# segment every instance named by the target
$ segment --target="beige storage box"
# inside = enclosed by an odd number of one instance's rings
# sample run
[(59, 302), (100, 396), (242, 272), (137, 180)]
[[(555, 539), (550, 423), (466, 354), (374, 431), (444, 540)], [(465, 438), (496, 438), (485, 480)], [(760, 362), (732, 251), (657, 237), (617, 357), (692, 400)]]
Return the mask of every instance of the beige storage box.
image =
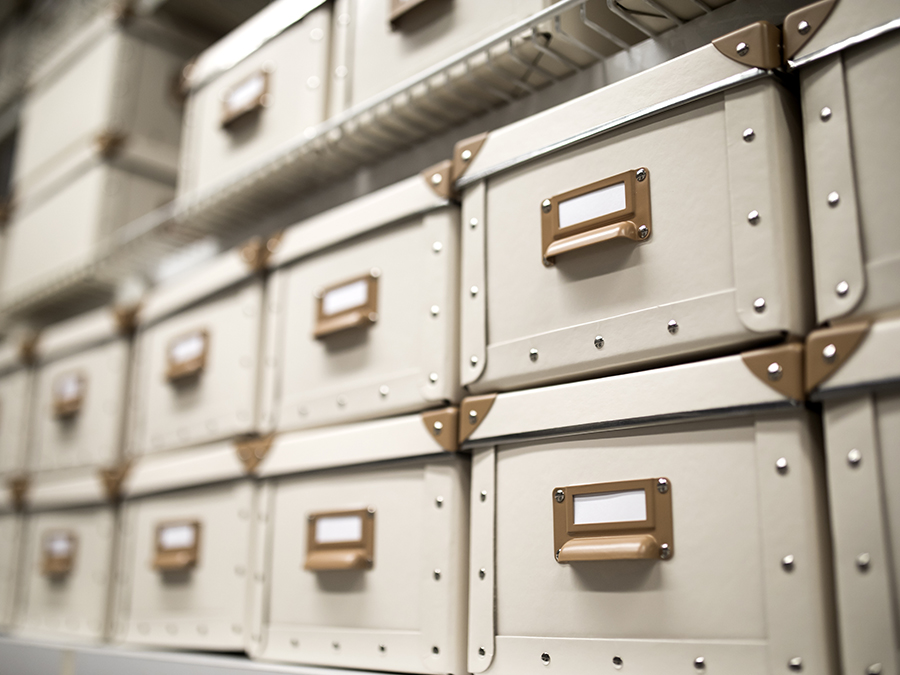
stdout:
[(42, 331), (36, 348), (37, 360), (29, 465), (34, 472), (85, 470), (91, 471), (115, 465), (121, 454), (130, 354), (129, 334), (133, 326), (133, 311), (103, 308), (54, 325)]
[(267, 518), (258, 501), (256, 482), (245, 478), (247, 467), (239, 457), (252, 457), (255, 448), (226, 441), (186, 451), (140, 458), (128, 473), (123, 486), (122, 537), (115, 616), (115, 640), (140, 645), (220, 651), (250, 651), (259, 640), (258, 615), (252, 610), (261, 606), (263, 578), (259, 572), (256, 530)]
[(814, 332), (807, 339), (807, 376), (812, 398), (823, 401), (825, 437), (840, 637), (840, 649), (844, 673), (875, 675), (899, 672), (900, 664), (900, 496), (895, 482), (900, 471), (900, 322), (896, 317), (872, 323), (854, 323)]
[(20, 515), (0, 509), (0, 632), (7, 631), (12, 624), (16, 597), (16, 590), (19, 586), (17, 577), (18, 563), (21, 551), (20, 546), (22, 519)]
[(459, 142), (454, 153), (454, 173), (463, 192), (462, 221), (461, 378), (471, 392), (496, 391), (698, 357), (804, 333), (811, 324), (811, 287), (802, 179), (802, 159), (794, 100), (768, 68), (779, 65), (778, 30), (760, 22), (650, 70), (490, 134)]
[(229, 251), (153, 289), (145, 298), (140, 312), (135, 351), (132, 424), (130, 448), (132, 453), (140, 454), (199, 444), (257, 431), (258, 401), (257, 401), (264, 294), (264, 282), (259, 272), (267, 249), (249, 244), (239, 250)]
[(468, 665), (470, 672), (500, 674), (607, 672), (661, 673), (700, 672), (763, 675), (796, 672), (837, 674), (827, 508), (817, 417), (803, 409), (803, 345), (794, 344), (694, 363), (527, 391), (465, 398), (460, 409), (461, 442), (472, 450), (471, 519)]
[(31, 344), (21, 345), (15, 340), (8, 338), (0, 346), (0, 481), (25, 471), (26, 466), (28, 443), (29, 421), (33, 381), (33, 370), (24, 363), (33, 359), (33, 348)]
[(269, 264), (279, 267), (271, 277), (268, 322), (264, 430), (285, 430), (382, 416), (440, 406), (458, 399), (458, 271), (459, 209), (432, 188), (436, 179), (440, 188), (450, 182), (444, 165), (308, 220), (287, 230)]
[(29, 512), (25, 517), (24, 547), (18, 584), (19, 592), (17, 616), (15, 622), (16, 632), (31, 637), (99, 642), (107, 637), (107, 622), (115, 545), (116, 517), (114, 508), (106, 503), (106, 497), (101, 480), (93, 475), (90, 479), (34, 481), (28, 491), (27, 503)]
[(270, 515), (266, 540), (266, 587), (262, 639), (257, 656), (269, 660), (394, 672), (466, 674), (465, 658), (467, 582), (469, 457), (456, 454), (457, 408), (448, 408), (433, 412), (279, 436), (259, 470), (262, 478), (271, 478), (264, 489), (265, 511)]
[(219, 180), (261, 163), (265, 157), (325, 119), (331, 34), (331, 3), (323, 0), (277, 0), (202, 54), (187, 68), (185, 84), (188, 94), (178, 192), (182, 194), (210, 188)]
[(785, 21), (785, 55), (790, 66), (799, 70), (802, 99), (809, 205), (812, 235), (817, 318), (820, 324), (852, 316), (873, 316), (900, 308), (900, 229), (893, 225), (900, 202), (897, 188), (900, 171), (900, 139), (895, 126), (900, 114), (900, 85), (895, 70), (900, 57), (900, 6), (895, 0), (835, 0), (815, 3), (790, 14)]

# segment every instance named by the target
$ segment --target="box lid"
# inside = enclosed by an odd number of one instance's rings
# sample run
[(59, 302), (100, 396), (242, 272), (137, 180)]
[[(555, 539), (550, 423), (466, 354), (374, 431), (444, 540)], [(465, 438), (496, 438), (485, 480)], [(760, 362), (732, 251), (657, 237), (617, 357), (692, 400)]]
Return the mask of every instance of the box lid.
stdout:
[(130, 329), (129, 318), (133, 314), (127, 309), (118, 309), (110, 307), (104, 307), (46, 327), (41, 333), (36, 346), (36, 355), (39, 361), (43, 362), (88, 349), (123, 337)]
[(27, 507), (29, 511), (55, 509), (102, 504), (107, 502), (108, 495), (105, 491), (102, 478), (96, 469), (87, 469), (75, 472), (71, 470), (32, 474), (27, 495)]

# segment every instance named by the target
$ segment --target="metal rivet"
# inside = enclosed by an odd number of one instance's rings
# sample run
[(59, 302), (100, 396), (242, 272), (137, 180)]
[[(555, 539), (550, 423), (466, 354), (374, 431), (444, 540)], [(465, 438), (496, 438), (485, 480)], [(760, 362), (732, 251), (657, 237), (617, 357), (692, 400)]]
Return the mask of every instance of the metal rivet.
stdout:
[(541, 660), (544, 665), (549, 665), (551, 658), (550, 660), (550, 655), (545, 652), (541, 654)]
[(478, 654), (480, 657), (484, 657), (486, 654), (486, 652), (484, 648), (483, 647), (479, 647), (478, 650)]
[(649, 235), (649, 229), (646, 225), (641, 225), (638, 229), (638, 233), (640, 238), (642, 239), (646, 239)]
[(477, 366), (479, 360), (477, 356), (471, 356), (470, 359), (470, 365), (473, 367)]
[(386, 651), (386, 646), (382, 644), (379, 644), (378, 646), (378, 650), (383, 653)]
[(804, 35), (808, 34), (811, 28), (809, 22), (805, 20), (801, 20), (798, 24), (797, 29), (799, 34)]
[(565, 499), (565, 491), (562, 489), (557, 489), (554, 493), (554, 498), (557, 503), (562, 503)]
[(335, 68), (334, 74), (337, 78), (342, 79), (346, 77), (349, 73), (349, 69), (344, 65), (340, 65)]
[(431, 181), (433, 185), (438, 185), (442, 182), (443, 178), (441, 174), (440, 173), (436, 173), (431, 176)]
[(539, 354), (537, 349), (532, 348), (529, 352), (529, 357), (532, 362), (536, 362), (538, 359)]
[(614, 656), (612, 659), (613, 664), (618, 668), (622, 666), (623, 664), (623, 660), (622, 658), (618, 656)]
[(482, 490), (480, 494), (480, 500), (483, 502), (485, 502), (487, 498), (487, 491), (483, 490)]
[(667, 327), (668, 332), (673, 335), (677, 333), (679, 329), (679, 325), (677, 321), (673, 319), (668, 322)]
[(429, 380), (431, 383), (435, 383), (439, 380), (439, 375), (435, 372), (433, 372), (429, 374)]
[(833, 191), (828, 194), (827, 199), (828, 204), (833, 207), (838, 206), (840, 199), (840, 195), (835, 191)]
[(785, 571), (792, 571), (794, 567), (794, 563), (795, 561), (794, 556), (790, 554), (783, 557), (781, 563), (782, 566)]
[(319, 41), (323, 38), (324, 34), (323, 30), (317, 27), (310, 30), (310, 38), (315, 41)]
[(835, 289), (836, 293), (840, 298), (846, 296), (849, 291), (849, 285), (847, 281), (843, 280), (837, 284)]
[(387, 385), (383, 385), (379, 387), (379, 393), (381, 397), (387, 397), (389, 393), (389, 388)]
[(748, 222), (753, 225), (757, 225), (760, 219), (760, 215), (757, 210), (753, 210), (748, 213), (747, 218)]
[(847, 459), (849, 464), (853, 467), (859, 466), (862, 457), (861, 453), (858, 449), (854, 448), (849, 451)]
[(291, 638), (290, 640), (290, 644), (294, 647), (298, 647), (299, 645), (299, 639), (295, 638)]
[(542, 210), (544, 213), (548, 213), (551, 211), (552, 205), (551, 201), (548, 199), (546, 199), (542, 201), (541, 206)]
[(373, 517), (375, 513), (375, 508), (370, 506), (371, 507), (367, 507), (367, 513), (369, 517)]
[(663, 542), (660, 547), (659, 555), (661, 559), (666, 560), (671, 557), (671, 550), (669, 544)]
[(785, 457), (781, 457), (775, 462), (776, 470), (781, 474), (787, 473), (788, 468), (788, 463)]
[(823, 360), (828, 363), (834, 362), (837, 357), (837, 349), (835, 344), (831, 343), (823, 347), (822, 354)]
[(434, 242), (432, 247), (434, 252), (437, 253), (441, 251), (442, 249), (442, 243), (438, 241)]
[(746, 42), (741, 42), (736, 46), (736, 51), (739, 56), (746, 56), (749, 52), (750, 49)]
[(647, 169), (641, 168), (636, 171), (635, 177), (638, 182), (642, 182), (646, 179), (647, 175)]
[(701, 656), (694, 659), (694, 667), (699, 670), (701, 670), (705, 668), (705, 658)]
[(432, 653), (436, 655), (438, 655), (440, 651), (438, 646), (433, 646), (432, 649)]
[(669, 490), (669, 481), (665, 478), (659, 478), (657, 482), (657, 491), (661, 494), (666, 494)]
[(767, 368), (768, 379), (771, 381), (777, 381), (781, 379), (783, 374), (783, 369), (781, 365), (776, 362), (772, 362)]
[(380, 268), (375, 267), (370, 269), (370, 276), (373, 278), (378, 278), (381, 276), (381, 272)]
[(749, 142), (753, 141), (755, 137), (755, 131), (751, 128), (747, 128), (742, 132), (742, 137), (745, 142)]
[(468, 162), (472, 157), (472, 151), (468, 149), (461, 151), (460, 157), (464, 162)]
[(320, 79), (315, 76), (310, 76), (307, 80), (307, 86), (311, 89), (315, 89), (319, 87), (320, 83)]
[(788, 665), (789, 669), (793, 671), (798, 672), (802, 670), (802, 657), (793, 657), (788, 661)]
[(433, 573), (433, 576), (435, 580), (439, 580), (441, 577), (441, 570), (439, 569), (435, 569)]
[(828, 121), (832, 115), (832, 111), (830, 107), (825, 106), (821, 109), (820, 114), (820, 119), (823, 121)]
[(435, 499), (435, 504), (437, 508), (441, 508), (444, 502), (444, 500), (442, 496), (437, 496)]
[(755, 300), (753, 304), (754, 309), (758, 314), (764, 311), (766, 306), (766, 302), (764, 298), (760, 297)]
[(875, 663), (868, 666), (866, 670), (866, 675), (882, 675), (883, 669), (883, 665), (880, 663)]
[(871, 561), (871, 557), (869, 553), (863, 553), (858, 555), (856, 559), (856, 564), (859, 570), (863, 572), (868, 571)]
[(439, 315), (440, 311), (440, 309), (438, 305), (432, 305), (430, 309), (431, 316), (435, 317)]
[(477, 411), (473, 410), (469, 410), (468, 417), (471, 424), (475, 424), (477, 420), (478, 416), (478, 415)]
[(478, 223), (478, 219), (474, 217), (470, 219), (469, 224), (471, 229), (475, 229), (477, 227)]
[(332, 645), (333, 649), (337, 650), (340, 649), (340, 644), (337, 642), (333, 642)]
[(603, 337), (598, 335), (599, 336), (595, 336), (594, 340), (594, 344), (595, 348), (600, 349), (604, 346), (605, 342)]
[(337, 400), (337, 404), (339, 407), (343, 407), (347, 404), (346, 398), (340, 396)]
[(435, 421), (433, 425), (434, 433), (436, 435), (440, 435), (443, 428), (443, 423), (439, 421)]
[(484, 579), (486, 576), (486, 570), (485, 568), (481, 568), (479, 571), (479, 577), (480, 579)]
[(470, 289), (470, 294), (472, 297), (476, 297), (478, 293), (479, 290), (477, 286), (471, 286)]

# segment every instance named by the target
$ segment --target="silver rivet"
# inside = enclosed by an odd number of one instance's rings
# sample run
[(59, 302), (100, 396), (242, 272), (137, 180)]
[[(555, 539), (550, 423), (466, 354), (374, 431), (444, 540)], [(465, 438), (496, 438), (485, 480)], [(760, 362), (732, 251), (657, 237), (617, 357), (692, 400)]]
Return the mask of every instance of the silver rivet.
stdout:
[(866, 670), (866, 675), (882, 675), (883, 667), (881, 663), (875, 663), (868, 666)]
[(849, 285), (847, 281), (842, 281), (837, 284), (835, 289), (836, 293), (840, 298), (846, 296), (849, 291)]
[(541, 204), (542, 211), (545, 213), (549, 213), (552, 207), (552, 205), (549, 199), (545, 199)]
[(823, 360), (828, 363), (834, 362), (837, 356), (837, 349), (835, 344), (831, 343), (824, 347), (822, 352)]
[(311, 89), (315, 89), (319, 87), (320, 83), (320, 79), (315, 76), (310, 76), (307, 80), (307, 86)]
[(468, 417), (471, 424), (475, 424), (477, 421), (478, 415), (477, 411), (473, 410), (469, 410)]
[(435, 317), (439, 315), (440, 309), (438, 305), (432, 305), (430, 309), (431, 316)]
[(470, 289), (470, 294), (472, 297), (476, 297), (478, 293), (479, 290), (477, 286), (471, 286)]
[(485, 502), (487, 498), (487, 492), (486, 490), (482, 490), (480, 493), (480, 500), (483, 502)]
[(766, 306), (766, 302), (764, 298), (760, 297), (754, 301), (753, 306), (756, 312), (760, 313), (764, 311)]
[(389, 388), (387, 385), (383, 385), (379, 387), (379, 393), (382, 398), (387, 397), (389, 393)]
[(673, 335), (677, 333), (679, 329), (679, 325), (675, 319), (668, 321), (667, 328), (668, 332)]
[(801, 20), (798, 24), (797, 29), (799, 34), (804, 35), (809, 33), (811, 27), (807, 20)]
[(483, 647), (479, 647), (478, 649), (478, 653), (480, 657), (484, 657), (486, 654), (486, 652), (484, 648)]
[(863, 572), (868, 571), (871, 561), (871, 557), (869, 553), (863, 553), (858, 555), (856, 559), (856, 564), (859, 570)]
[(340, 644), (337, 642), (333, 642), (332, 645), (333, 649), (337, 650), (340, 649)]
[(484, 579), (486, 576), (486, 570), (485, 568), (481, 568), (479, 571), (479, 577), (480, 579)]
[(751, 128), (747, 128), (742, 132), (742, 137), (745, 142), (749, 142), (753, 141), (755, 137), (755, 131)]
[(638, 182), (642, 182), (646, 179), (647, 175), (647, 169), (641, 168), (636, 171), (635, 177)]
[(827, 199), (828, 204), (833, 207), (838, 206), (840, 199), (840, 195), (835, 191), (833, 191), (828, 194)]
[(669, 544), (663, 542), (660, 547), (659, 555), (661, 559), (666, 560), (671, 557), (671, 550)]
[(473, 367), (477, 366), (479, 360), (477, 356), (471, 356), (470, 359), (470, 365)]
[(694, 667), (699, 670), (701, 670), (705, 668), (705, 658), (701, 656), (694, 659)]
[(310, 38), (314, 41), (318, 41), (322, 39), (324, 35), (323, 29), (317, 27), (310, 30)]
[(438, 185), (442, 182), (443, 178), (441, 174), (440, 173), (436, 173), (431, 176), (431, 181), (433, 185)]
[(739, 56), (746, 56), (749, 52), (750, 49), (746, 42), (741, 42), (736, 46), (736, 51)]
[(827, 121), (831, 118), (832, 114), (831, 108), (826, 106), (821, 109), (820, 114), (820, 119), (823, 121)]
[(649, 235), (649, 229), (646, 225), (641, 225), (638, 229), (638, 233), (640, 238), (642, 239), (646, 239)]
[(604, 346), (605, 342), (603, 337), (598, 335), (599, 336), (595, 336), (594, 340), (594, 344), (595, 348), (600, 349)]
[(666, 494), (669, 489), (669, 481), (665, 478), (659, 478), (657, 482), (657, 489), (660, 494)]
[(299, 639), (297, 638), (291, 638), (290, 640), (290, 644), (294, 647), (298, 647), (299, 645)]
[(431, 383), (435, 383), (439, 380), (439, 375), (435, 372), (433, 372), (429, 374), (429, 380)]
[(438, 241), (434, 242), (432, 248), (435, 253), (439, 253), (442, 249), (442, 243)]
[(437, 508), (441, 508), (443, 506), (444, 500), (442, 496), (437, 496), (435, 499), (435, 504)]
[(339, 407), (343, 407), (347, 404), (346, 398), (340, 396), (337, 400), (337, 404)]
[(562, 503), (565, 499), (565, 491), (562, 489), (557, 489), (554, 493), (554, 498), (557, 503)]
[(441, 577), (441, 570), (439, 569), (435, 569), (433, 573), (433, 576), (435, 580), (439, 580)]
[(781, 379), (783, 374), (783, 369), (781, 365), (776, 362), (772, 362), (767, 368), (768, 379), (771, 381), (777, 381)]
[(532, 348), (529, 352), (529, 357), (532, 362), (536, 362), (538, 359), (539, 354), (537, 349)]
[(373, 278), (378, 278), (381, 276), (381, 272), (380, 268), (375, 267), (370, 269), (370, 276)]
[(753, 210), (748, 213), (747, 218), (748, 222), (753, 225), (757, 225), (760, 219), (760, 215), (757, 210)]
[(549, 665), (551, 658), (550, 660), (550, 655), (545, 652), (541, 654), (541, 660), (544, 666), (545, 665)]
[(433, 425), (433, 429), (436, 436), (441, 434), (443, 427), (443, 423), (439, 421), (435, 421)]
[(788, 665), (789, 669), (793, 671), (798, 672), (802, 670), (802, 657), (793, 657), (788, 661)]
[(349, 73), (349, 69), (344, 65), (340, 65), (335, 68), (334, 73), (337, 78), (341, 79), (346, 78)]
[(781, 562), (782, 566), (785, 571), (792, 571), (794, 567), (794, 563), (795, 561), (794, 556), (789, 554), (783, 557)]
[(860, 451), (855, 448), (849, 451), (847, 458), (848, 462), (852, 467), (856, 467), (860, 464), (862, 456)]
[(383, 653), (386, 651), (386, 646), (383, 644), (379, 644), (378, 647), (379, 651)]
[(472, 157), (472, 151), (468, 149), (461, 151), (460, 157), (464, 162), (468, 162)]
[(776, 470), (781, 474), (787, 473), (788, 468), (788, 463), (786, 457), (781, 457), (775, 462)]
[(469, 224), (471, 229), (475, 229), (477, 227), (478, 223), (478, 219), (474, 217), (470, 219)]

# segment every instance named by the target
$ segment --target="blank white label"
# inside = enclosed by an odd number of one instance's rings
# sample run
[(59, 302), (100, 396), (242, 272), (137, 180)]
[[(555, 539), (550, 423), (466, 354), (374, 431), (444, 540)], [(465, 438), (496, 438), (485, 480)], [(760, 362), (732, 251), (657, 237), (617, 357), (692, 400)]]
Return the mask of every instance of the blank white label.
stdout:
[(196, 527), (192, 524), (182, 524), (163, 527), (159, 532), (158, 539), (159, 547), (163, 550), (171, 550), (192, 548), (196, 542)]
[(77, 373), (72, 373), (61, 376), (55, 383), (55, 395), (58, 400), (68, 401), (80, 398), (82, 394), (83, 384), (82, 378)]
[(620, 182), (564, 201), (559, 203), (559, 227), (564, 228), (580, 224), (589, 220), (605, 216), (622, 211), (626, 208), (626, 195), (625, 182)]
[(56, 534), (48, 536), (45, 542), (45, 549), (50, 556), (54, 558), (61, 558), (70, 557), (72, 550), (72, 541), (68, 534)]
[(647, 520), (646, 495), (644, 489), (589, 494), (574, 495), (574, 524), (595, 524), (642, 521)]
[(194, 332), (179, 339), (171, 346), (170, 355), (171, 361), (176, 364), (180, 364), (188, 362), (201, 357), (205, 348), (206, 340), (206, 336), (200, 332)]
[(368, 301), (368, 294), (369, 282), (365, 278), (357, 281), (335, 288), (326, 292), (322, 300), (322, 313), (326, 316), (331, 316), (358, 307), (365, 305)]
[(225, 105), (229, 114), (246, 109), (253, 105), (264, 92), (265, 88), (265, 75), (260, 71), (238, 85), (228, 93)]
[(352, 516), (330, 516), (317, 518), (315, 524), (315, 542), (321, 544), (344, 542), (358, 542), (362, 540), (363, 523), (361, 516), (354, 515)]

